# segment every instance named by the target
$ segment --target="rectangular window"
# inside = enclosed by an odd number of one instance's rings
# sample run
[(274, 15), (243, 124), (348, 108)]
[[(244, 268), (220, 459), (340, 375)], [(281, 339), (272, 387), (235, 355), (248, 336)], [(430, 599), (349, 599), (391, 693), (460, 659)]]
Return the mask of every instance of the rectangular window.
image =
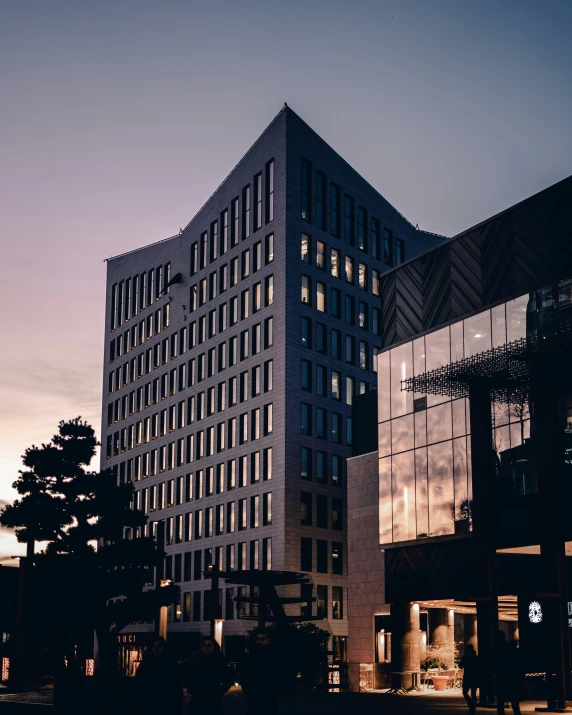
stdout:
[(367, 304), (363, 301), (359, 301), (358, 310), (358, 321), (359, 327), (368, 330), (368, 324), (367, 317), (368, 313), (367, 308)]
[(328, 517), (327, 508), (328, 498), (326, 495), (318, 494), (316, 498), (317, 498), (316, 525), (320, 528), (328, 528)]
[(327, 422), (327, 411), (322, 408), (316, 408), (316, 436), (319, 438), (324, 439), (326, 438)]
[(248, 277), (250, 273), (250, 253), (249, 249), (242, 252), (241, 265), (241, 278), (244, 279)]
[(375, 269), (372, 269), (372, 293), (377, 296), (381, 295), (380, 294), (380, 272)]
[(351, 405), (353, 401), (353, 397), (355, 393), (355, 379), (350, 376), (346, 376), (346, 404)]
[(354, 314), (355, 316), (355, 301), (353, 296), (346, 294), (345, 299), (345, 319), (346, 323), (353, 325), (355, 321)]
[(380, 318), (381, 314), (379, 309), (375, 308), (372, 308), (372, 320), (371, 329), (373, 334), (377, 336), (381, 336), (381, 327)]
[(316, 307), (318, 311), (322, 312), (326, 312), (326, 287), (325, 283), (318, 281), (316, 283)]
[(380, 221), (376, 218), (372, 217), (370, 227), (371, 253), (372, 257), (379, 259), (380, 257)]
[(311, 436), (312, 427), (311, 420), (311, 405), (302, 402), (301, 409), (301, 434)]
[(312, 465), (311, 450), (302, 446), (301, 451), (301, 463), (300, 472), (301, 478), (307, 480), (311, 480), (312, 476)]
[(366, 264), (360, 262), (358, 265), (358, 284), (360, 289), (367, 292), (367, 268)]
[(343, 512), (342, 499), (338, 498), (332, 498), (332, 530), (343, 530)]
[(359, 206), (358, 209), (358, 248), (363, 251), (367, 251), (367, 211), (363, 207)]
[(272, 305), (274, 301), (274, 288), (273, 275), (265, 277), (265, 307)]
[(325, 325), (317, 322), (316, 325), (316, 351), (323, 354), (327, 354), (327, 334)]
[(239, 200), (237, 196), (231, 203), (231, 246), (233, 247), (238, 244), (239, 238)]
[(225, 209), (221, 215), (221, 225), (220, 248), (220, 256), (227, 252), (229, 248), (228, 231), (228, 209)]
[(328, 542), (325, 540), (317, 539), (316, 544), (316, 557), (317, 555), (316, 568), (317, 572), (322, 573), (328, 573)]
[(267, 481), (272, 479), (272, 448), (270, 447), (263, 450), (263, 480)]
[(258, 173), (254, 178), (254, 221), (253, 230), (256, 231), (262, 226), (262, 173)]
[(354, 245), (354, 202), (352, 197), (345, 195), (344, 200), (344, 237), (347, 244)]
[(322, 483), (327, 483), (327, 454), (321, 451), (317, 451), (316, 456), (316, 478), (317, 482)]
[(309, 235), (305, 233), (301, 233), (301, 260), (306, 263), (311, 264), (311, 239)]
[(369, 368), (368, 345), (365, 341), (360, 341), (359, 346), (359, 366), (361, 369), (368, 370)]
[(301, 373), (301, 385), (302, 389), (311, 392), (312, 388), (312, 363), (306, 360), (302, 360), (301, 363), (302, 370)]
[(302, 158), (301, 165), (301, 218), (311, 223), (311, 163)]
[(330, 257), (330, 269), (332, 277), (340, 278), (340, 253), (337, 249), (331, 248)]
[(332, 574), (337, 575), (343, 575), (343, 542), (332, 542), (332, 552), (331, 556), (332, 564)]
[(341, 400), (341, 373), (332, 369), (331, 378), (331, 398), (337, 400)]
[(395, 241), (396, 263), (398, 265), (405, 261), (405, 251), (404, 242), (402, 239), (396, 238)]
[(330, 292), (331, 300), (331, 314), (333, 317), (340, 318), (341, 316), (341, 295), (340, 291), (332, 287)]
[(351, 256), (345, 255), (345, 280), (350, 283), (354, 283), (354, 262)]
[(324, 242), (318, 240), (316, 243), (316, 267), (320, 269), (325, 270), (326, 266), (326, 262), (325, 258), (326, 248)]
[(242, 235), (242, 239), (244, 240), (250, 236), (250, 205), (251, 201), (250, 194), (250, 186), (246, 186), (242, 191), (243, 218)]
[(218, 221), (211, 222), (210, 231), (210, 262), (216, 260), (218, 253)]
[(341, 353), (342, 349), (341, 332), (335, 329), (331, 329), (331, 354), (333, 358), (340, 360), (342, 359)]
[(332, 455), (332, 469), (331, 473), (332, 481), (332, 485), (339, 487), (342, 485), (342, 471), (343, 461), (341, 457), (337, 455)]
[(316, 170), (316, 225), (319, 229), (326, 230), (326, 176), (321, 172)]
[(332, 620), (339, 620), (343, 619), (343, 587), (337, 586), (332, 586)]
[(353, 422), (351, 416), (346, 416), (346, 445), (351, 446), (353, 442)]
[(327, 372), (325, 367), (321, 365), (316, 365), (316, 394), (323, 397), (327, 396), (326, 393), (326, 378)]
[(265, 254), (265, 261), (267, 265), (274, 260), (274, 234), (270, 234), (266, 237)]
[(334, 237), (339, 237), (340, 233), (340, 187), (331, 182), (330, 189), (330, 232)]
[(312, 526), (312, 492), (300, 492), (300, 521), (301, 525)]
[(301, 275), (301, 301), (306, 304), (311, 305), (311, 278), (305, 275)]
[(270, 392), (273, 388), (273, 360), (269, 360), (264, 363), (264, 392)]
[(302, 317), (301, 332), (301, 342), (303, 347), (311, 348), (312, 343), (311, 338), (311, 318)]
[(266, 176), (265, 185), (266, 193), (265, 198), (266, 207), (265, 211), (266, 215), (265, 218), (267, 223), (273, 220), (274, 208), (274, 160), (271, 160), (266, 163)]
[(259, 528), (259, 495), (255, 495), (250, 497), (250, 528)]
[(384, 261), (385, 264), (391, 266), (393, 265), (393, 256), (392, 237), (392, 233), (389, 229), (385, 228), (383, 230)]
[(274, 318), (270, 317), (264, 320), (264, 345), (265, 349), (273, 345), (273, 319)]
[(307, 537), (301, 537), (300, 546), (300, 569), (304, 572), (312, 572), (312, 539)]
[(341, 443), (341, 415), (333, 412), (331, 416), (331, 441), (335, 443)]

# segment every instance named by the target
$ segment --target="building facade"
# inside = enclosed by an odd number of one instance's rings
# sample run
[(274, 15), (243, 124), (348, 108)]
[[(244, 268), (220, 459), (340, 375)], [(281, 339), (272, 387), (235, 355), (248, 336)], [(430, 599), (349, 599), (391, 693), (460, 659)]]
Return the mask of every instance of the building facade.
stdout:
[(349, 617), (349, 658), (354, 682), (369, 688), (389, 683), (389, 672), (416, 670), (437, 645), (449, 668), (466, 643), (476, 645), (486, 669), (480, 692), (483, 701), (494, 695), (492, 666), (499, 629), (510, 639), (519, 639), (523, 665), (528, 673), (549, 673), (543, 695), (561, 703), (570, 700), (569, 577), (572, 537), (567, 509), (570, 485), (571, 384), (568, 367), (572, 354), (572, 182), (569, 178), (381, 277), (383, 350), (378, 355), (377, 406), (364, 419), (377, 422), (377, 444), (365, 443), (348, 463)]
[[(113, 469), (119, 482), (133, 481), (136, 506), (150, 515), (145, 534), (155, 533), (157, 520), (166, 522), (166, 577), (180, 584), (183, 598), (170, 609), (169, 632), (208, 632), (210, 619), (210, 582), (203, 574), (210, 565), (220, 570), (269, 569), (309, 572), (313, 583), (302, 606), (290, 606), (291, 613), (321, 618), (333, 635), (336, 648), (347, 635), (346, 460), (352, 449), (352, 397), (375, 386), (374, 357), (380, 346), (380, 276), (395, 264), (439, 244), (443, 238), (416, 229), (384, 199), (289, 108), (283, 109), (180, 235), (108, 260), (107, 277), (101, 467)], [(243, 635), (246, 626), (236, 618), (235, 599), (249, 594), (225, 583), (221, 596), (225, 635)], [(248, 615), (248, 606), (239, 604), (239, 615)]]

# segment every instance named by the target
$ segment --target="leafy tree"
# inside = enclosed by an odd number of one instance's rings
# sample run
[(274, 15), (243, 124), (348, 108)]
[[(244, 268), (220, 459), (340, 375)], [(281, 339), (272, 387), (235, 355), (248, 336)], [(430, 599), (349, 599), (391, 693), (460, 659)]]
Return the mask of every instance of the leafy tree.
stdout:
[(49, 443), (27, 449), (23, 457), (24, 468), (13, 486), (21, 496), (0, 512), (0, 524), (15, 529), (18, 540), (28, 544), (38, 541), (46, 543), (44, 551), (34, 556), (34, 584), (40, 598), (35, 598), (35, 629), (42, 630), (56, 652), (65, 653), (72, 667), (75, 654), (78, 666), (83, 660), (82, 645), (92, 643), (94, 630), (97, 636), (100, 657), (99, 668), (102, 675), (109, 676), (114, 672), (115, 639), (120, 630), (133, 621), (153, 619), (159, 606), (174, 602), (179, 590), (174, 586), (146, 591), (145, 586), (153, 580), (153, 568), (157, 563), (158, 554), (153, 538), (125, 539), (126, 530), (134, 531), (146, 525), (147, 515), (133, 508), (133, 484), (117, 484), (111, 471), (93, 472), (87, 470), (98, 445), (93, 429), (79, 418), (59, 423), (58, 432)]

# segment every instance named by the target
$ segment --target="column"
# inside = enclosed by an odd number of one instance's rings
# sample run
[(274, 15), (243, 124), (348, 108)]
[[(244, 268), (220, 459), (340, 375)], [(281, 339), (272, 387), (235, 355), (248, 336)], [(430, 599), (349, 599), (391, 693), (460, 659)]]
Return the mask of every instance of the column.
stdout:
[(477, 622), (477, 618), (476, 614), (468, 614), (463, 616), (464, 636), (464, 641), (465, 645), (472, 645), (478, 654), (478, 645)]
[[(393, 646), (392, 671), (420, 671), (420, 631), (419, 604), (411, 602), (391, 604), (391, 612), (393, 619), (393, 633), (392, 638)], [(412, 686), (412, 675), (404, 675), (401, 679), (401, 687), (406, 689)]]
[(454, 611), (449, 609), (438, 608), (429, 610), (430, 644), (437, 646), (438, 650), (437, 655), (439, 660), (446, 665), (448, 670), (454, 668), (454, 653), (455, 649), (454, 640)]

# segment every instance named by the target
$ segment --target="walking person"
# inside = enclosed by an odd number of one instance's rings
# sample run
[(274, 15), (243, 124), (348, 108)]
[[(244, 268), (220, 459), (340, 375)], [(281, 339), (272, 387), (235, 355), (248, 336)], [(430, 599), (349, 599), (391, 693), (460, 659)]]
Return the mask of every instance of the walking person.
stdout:
[(459, 668), (463, 669), (463, 681), (462, 692), (469, 708), (469, 715), (474, 715), (477, 704), (477, 697), (476, 693), (480, 678), (479, 659), (473, 645), (471, 644), (466, 644), (464, 654), (459, 663)]
[(278, 699), (280, 691), (284, 688), (283, 665), (276, 648), (272, 642), (272, 634), (264, 628), (259, 628), (255, 633), (255, 645), (247, 654), (242, 662), (240, 670), (240, 680), (245, 698), (248, 707), (247, 711), (248, 715), (276, 715), (278, 711)]
[(182, 687), (180, 673), (178, 664), (168, 649), (165, 638), (159, 637), (154, 639), (152, 643), (146, 650), (136, 673), (136, 695), (139, 715), (155, 715), (159, 712), (169, 715), (180, 715), (182, 699)]
[(510, 702), (514, 715), (521, 715), (520, 704), (523, 677), (519, 651), (516, 642), (508, 643), (504, 632), (499, 630), (497, 634), (495, 652), (495, 678), (498, 715), (505, 715), (505, 702)]
[(223, 715), (222, 697), (232, 685), (232, 674), (227, 660), (220, 648), (216, 640), (210, 637), (205, 637), (202, 642), (201, 647), (192, 657), (189, 667), (187, 689), (191, 697), (191, 706), (190, 710), (193, 715)]

